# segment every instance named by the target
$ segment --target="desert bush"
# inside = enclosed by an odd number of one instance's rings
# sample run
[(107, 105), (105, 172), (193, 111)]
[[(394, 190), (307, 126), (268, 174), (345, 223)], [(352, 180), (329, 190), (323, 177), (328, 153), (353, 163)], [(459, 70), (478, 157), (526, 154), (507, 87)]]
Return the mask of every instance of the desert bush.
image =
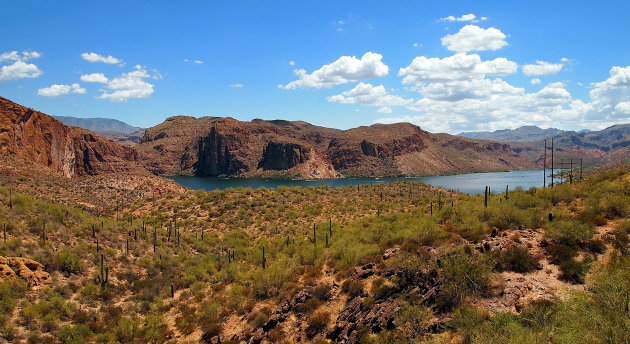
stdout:
[(307, 326), (305, 330), (307, 336), (311, 338), (325, 331), (330, 320), (330, 313), (321, 311), (315, 313), (308, 318), (307, 322)]
[(342, 292), (346, 293), (350, 298), (357, 297), (363, 295), (364, 291), (364, 286), (363, 282), (355, 280), (350, 279), (346, 279), (342, 284), (341, 289), (342, 287)]
[(294, 308), (294, 311), (299, 314), (309, 314), (313, 312), (321, 303), (322, 302), (318, 299), (316, 298), (312, 298), (302, 303), (297, 304)]
[(400, 306), (400, 310), (395, 316), (395, 321), (397, 325), (397, 330), (406, 338), (420, 338), (426, 333), (430, 326), (433, 314), (429, 307), (424, 306), (417, 300), (402, 300)]
[(321, 301), (329, 301), (332, 296), (331, 292), (331, 288), (329, 285), (325, 284), (320, 284), (314, 288), (312, 294), (313, 292), (313, 296), (317, 298)]
[(479, 309), (466, 304), (463, 304), (456, 309), (453, 313), (453, 318), (449, 323), (449, 327), (456, 329), (461, 332), (465, 334), (470, 332), (478, 328), (486, 321), (490, 318), (490, 313), (484, 310)]
[(65, 325), (60, 328), (59, 332), (58, 337), (61, 343), (68, 344), (80, 344), (87, 343), (89, 338), (92, 334), (89, 328), (85, 325), (81, 324), (75, 325)]
[(597, 240), (593, 239), (584, 243), (584, 249), (585, 249), (589, 252), (596, 254), (600, 254), (605, 252), (606, 248), (606, 247), (605, 243), (601, 240)]
[(497, 255), (497, 266), (499, 270), (505, 270), (523, 273), (532, 271), (536, 269), (539, 263), (537, 258), (529, 254), (528, 250), (526, 248), (514, 246), (502, 252)]
[(439, 308), (450, 309), (462, 303), (466, 296), (481, 294), (486, 291), (488, 287), (490, 279), (490, 275), (493, 264), (487, 255), (482, 255), (471, 252), (467, 252), (463, 249), (458, 249), (440, 256), (439, 265), (439, 281), (441, 285), (442, 292), (439, 298)]
[(547, 326), (553, 326), (553, 319), (556, 313), (560, 311), (560, 307), (557, 300), (539, 299), (530, 302), (522, 311), (520, 315), (522, 322), (525, 326), (542, 329)]
[(572, 220), (558, 220), (547, 224), (547, 229), (545, 233), (545, 237), (554, 241), (554, 242), (572, 246), (578, 244), (583, 241), (591, 239), (595, 232), (594, 228), (587, 224), (585, 224)]
[(252, 313), (249, 318), (249, 324), (253, 327), (251, 328), (256, 329), (262, 327), (269, 319), (269, 318), (272, 314), (272, 310), (268, 307), (263, 307), (256, 312)]
[(565, 261), (571, 260), (579, 254), (579, 248), (576, 246), (571, 246), (563, 244), (552, 244), (546, 247), (546, 251), (550, 256), (550, 262), (553, 264), (559, 264)]
[(27, 290), (26, 284), (21, 280), (17, 278), (4, 278), (0, 280), (0, 328), (5, 326), (17, 304), (17, 300), (21, 298)]
[(568, 281), (575, 284), (583, 284), (585, 275), (588, 270), (588, 264), (583, 262), (579, 262), (572, 259), (560, 262), (559, 266), (561, 273), (561, 279)]
[(484, 224), (481, 222), (477, 216), (471, 216), (463, 217), (461, 223), (456, 223), (455, 228), (456, 233), (465, 239), (473, 242), (477, 242), (485, 237), (487, 233), (484, 228)]
[(82, 272), (84, 269), (84, 265), (80, 257), (71, 249), (64, 247), (57, 251), (52, 262), (53, 268), (60, 271), (70, 274), (74, 274)]

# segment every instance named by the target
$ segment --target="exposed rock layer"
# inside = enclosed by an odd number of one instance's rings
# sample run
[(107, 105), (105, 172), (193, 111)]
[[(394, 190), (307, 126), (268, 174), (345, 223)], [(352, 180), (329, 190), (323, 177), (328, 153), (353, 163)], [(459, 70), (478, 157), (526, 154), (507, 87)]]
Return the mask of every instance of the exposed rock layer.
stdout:
[(87, 130), (75, 127), (69, 127), (52, 117), (38, 111), (22, 106), (0, 97), (0, 153), (5, 154), (12, 153), (61, 172), (64, 176), (69, 177), (88, 174), (92, 175), (107, 172), (126, 171), (137, 167), (132, 163), (138, 160), (137, 152), (132, 148), (124, 147)]

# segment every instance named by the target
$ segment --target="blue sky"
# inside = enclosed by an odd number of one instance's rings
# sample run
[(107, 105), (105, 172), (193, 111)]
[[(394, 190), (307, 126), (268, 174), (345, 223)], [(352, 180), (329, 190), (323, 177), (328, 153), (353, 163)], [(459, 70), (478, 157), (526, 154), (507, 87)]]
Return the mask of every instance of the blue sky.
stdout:
[(2, 4), (6, 14), (0, 24), (0, 95), (52, 115), (114, 118), (142, 127), (155, 125), (172, 115), (229, 116), (242, 120), (257, 118), (299, 120), (342, 129), (376, 123), (411, 122), (431, 131), (456, 133), (471, 130), (491, 130), (528, 125), (569, 129), (599, 129), (615, 123), (630, 123), (630, 4), (626, 1), (585, 2), (565, 1), (492, 2), (352, 1), (61, 1), (21, 1)]

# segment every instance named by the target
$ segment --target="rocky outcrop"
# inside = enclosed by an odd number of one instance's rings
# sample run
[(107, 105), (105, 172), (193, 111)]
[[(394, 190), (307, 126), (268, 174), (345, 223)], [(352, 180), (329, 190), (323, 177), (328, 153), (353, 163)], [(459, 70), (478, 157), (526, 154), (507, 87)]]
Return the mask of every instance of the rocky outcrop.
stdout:
[(228, 145), (228, 140), (222, 135), (216, 132), (218, 131), (213, 127), (208, 135), (199, 139), (198, 148), (198, 159), (194, 166), (196, 176), (210, 176), (229, 175), (237, 173), (242, 167), (242, 163), (235, 158), (230, 152)]
[(36, 261), (27, 258), (17, 257), (6, 257), (0, 256), (0, 278), (13, 277), (17, 277), (25, 280), (30, 287), (35, 287), (50, 283), (51, 281), (50, 275), (44, 271), (43, 265)]
[(0, 154), (15, 154), (29, 160), (56, 170), (68, 177), (87, 174), (96, 174), (133, 169), (137, 167), (134, 162), (138, 160), (138, 156), (134, 149), (121, 146), (92, 132), (80, 128), (67, 126), (52, 117), (40, 112), (14, 103), (7, 99), (0, 97)]
[(305, 162), (308, 158), (306, 149), (300, 145), (295, 143), (291, 143), (269, 142), (263, 151), (262, 159), (261, 159), (257, 167), (267, 170), (286, 170)]

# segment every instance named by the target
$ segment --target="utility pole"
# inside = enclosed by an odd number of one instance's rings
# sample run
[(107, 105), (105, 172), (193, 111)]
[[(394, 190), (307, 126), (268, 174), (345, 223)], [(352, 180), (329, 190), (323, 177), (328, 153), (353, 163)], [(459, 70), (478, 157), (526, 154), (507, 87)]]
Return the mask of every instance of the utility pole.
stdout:
[(543, 175), (543, 188), (546, 188), (546, 162), (547, 158), (546, 154), (547, 148), (547, 141), (545, 138), (544, 143), (544, 152)]
[(552, 137), (551, 142), (551, 188), (553, 188), (554, 184), (554, 142)]

